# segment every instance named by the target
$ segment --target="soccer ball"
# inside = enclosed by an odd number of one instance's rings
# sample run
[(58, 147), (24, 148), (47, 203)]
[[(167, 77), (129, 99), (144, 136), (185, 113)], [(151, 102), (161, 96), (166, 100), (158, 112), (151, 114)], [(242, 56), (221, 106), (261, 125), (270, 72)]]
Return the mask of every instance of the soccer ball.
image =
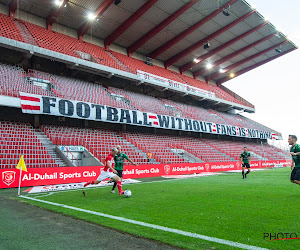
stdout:
[(124, 196), (127, 198), (129, 198), (131, 195), (132, 194), (130, 190), (126, 190), (124, 193)]

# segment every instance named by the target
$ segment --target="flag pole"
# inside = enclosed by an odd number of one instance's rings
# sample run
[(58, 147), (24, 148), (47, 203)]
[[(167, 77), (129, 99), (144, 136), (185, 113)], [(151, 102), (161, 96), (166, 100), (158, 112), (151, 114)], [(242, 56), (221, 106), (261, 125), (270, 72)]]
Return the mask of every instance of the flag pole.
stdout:
[(20, 194), (20, 190), (21, 182), (22, 170), (22, 166), (20, 169), (19, 185), (18, 190), (18, 197)]

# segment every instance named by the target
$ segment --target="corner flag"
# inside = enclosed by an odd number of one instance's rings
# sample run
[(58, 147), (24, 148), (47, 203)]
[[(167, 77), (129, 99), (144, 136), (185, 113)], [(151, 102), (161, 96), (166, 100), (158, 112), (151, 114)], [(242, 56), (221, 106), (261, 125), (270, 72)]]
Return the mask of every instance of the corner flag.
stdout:
[(27, 172), (27, 170), (26, 165), (24, 160), (23, 155), (20, 157), (20, 159), (16, 167), (16, 168), (21, 170)]
[(27, 171), (26, 165), (24, 160), (23, 155), (20, 158), (20, 159), (16, 167), (16, 168), (20, 170), (19, 186), (18, 189), (18, 196), (20, 195), (20, 191), (21, 181), (22, 171), (28, 172)]

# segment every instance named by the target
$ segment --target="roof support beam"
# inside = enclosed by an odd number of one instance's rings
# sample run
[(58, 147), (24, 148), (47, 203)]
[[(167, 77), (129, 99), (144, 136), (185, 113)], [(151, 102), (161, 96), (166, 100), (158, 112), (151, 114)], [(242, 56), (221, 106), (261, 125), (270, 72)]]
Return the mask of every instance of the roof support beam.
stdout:
[[(298, 48), (294, 48), (292, 49), (287, 51), (270, 58), (269, 58), (254, 65), (250, 66), (235, 73), (235, 77), (239, 76), (250, 71), (267, 63), (280, 57), (297, 49)], [(218, 80), (217, 81), (217, 85), (219, 86), (225, 82), (231, 79), (233, 79), (228, 76), (225, 76), (225, 77)]]
[(261, 56), (272, 50), (275, 50), (277, 47), (286, 43), (290, 41), (288, 40), (286, 40), (282, 42), (266, 49), (255, 54), (242, 60), (235, 63), (223, 69), (223, 73), (218, 73), (218, 72), (214, 74), (210, 77), (210, 79), (214, 79), (217, 78), (222, 75), (227, 73), (227, 72), (232, 70), (256, 58), (257, 57)]
[(235, 4), (234, 3), (238, 0), (231, 0), (231, 1), (205, 17), (201, 20), (182, 32), (176, 36), (159, 47), (149, 54), (150, 59), (151, 58), (155, 58), (180, 41), (188, 35), (190, 34), (206, 23), (213, 18), (223, 11), (223, 8), (229, 5)]
[(46, 23), (47, 29), (50, 30), (52, 29), (52, 25), (55, 21), (62, 11), (64, 7), (69, 1), (70, 0), (63, 0), (62, 4), (56, 8), (53, 9), (48, 17), (47, 16)]
[(186, 4), (176, 11), (171, 15), (144, 35), (134, 43), (127, 49), (127, 52), (129, 56), (139, 48), (143, 45), (149, 40), (157, 34), (167, 26), (175, 20), (187, 10), (201, 0), (191, 0)]
[(193, 51), (197, 49), (202, 46), (206, 42), (213, 39), (231, 28), (237, 24), (241, 22), (251, 15), (257, 11), (254, 10), (250, 12), (236, 20), (222, 28), (218, 30), (212, 34), (201, 40), (184, 50), (172, 57), (165, 62), (165, 68), (167, 68), (182, 58), (188, 55)]
[(19, 4), (19, 0), (11, 0), (9, 6), (9, 15), (10, 17), (14, 17), (15, 16), (15, 12)]
[[(277, 34), (277, 32), (276, 32), (253, 43), (248, 45), (247, 46), (228, 55), (212, 63), (213, 65), (213, 67), (215, 67), (237, 56), (254, 47), (261, 43), (262, 43), (268, 40)], [(199, 75), (205, 74), (204, 73), (208, 70), (205, 67), (197, 71)]]
[[(197, 63), (194, 61), (189, 62), (184, 65), (180, 67), (180, 71), (183, 72), (191, 68), (195, 65), (212, 56), (219, 52), (228, 47), (247, 36), (254, 32), (258, 30), (267, 24), (268, 24), (268, 22), (264, 22), (264, 23), (244, 33), (225, 43), (207, 53), (197, 58)], [(200, 76), (199, 75), (196, 71), (194, 74), (194, 77)]]
[[(114, 2), (114, 0), (104, 0), (104, 2), (95, 10), (94, 15), (97, 17), (101, 16)], [(86, 32), (90, 29), (92, 25), (92, 21), (88, 21), (82, 25), (81, 26), (78, 31), (78, 39), (81, 40)]]
[(142, 6), (133, 14), (123, 23), (110, 34), (104, 41), (105, 48), (108, 49), (110, 45), (111, 44), (121, 35), (137, 20), (154, 5), (158, 0), (149, 0)]

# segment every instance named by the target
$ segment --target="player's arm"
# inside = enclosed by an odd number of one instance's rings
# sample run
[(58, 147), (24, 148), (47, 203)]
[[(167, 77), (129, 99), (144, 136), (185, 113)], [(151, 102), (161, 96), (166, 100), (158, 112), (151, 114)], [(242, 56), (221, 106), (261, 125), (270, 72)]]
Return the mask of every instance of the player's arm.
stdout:
[(291, 168), (292, 171), (293, 169), (293, 168), (295, 165), (294, 159), (292, 159)]
[(116, 175), (117, 171), (112, 167), (111, 161), (107, 161), (106, 165), (108, 165), (106, 166), (114, 172), (112, 173), (115, 173)]
[(300, 155), (300, 152), (294, 153), (295, 152), (291, 152), (292, 157), (293, 156), (297, 156)]
[(243, 156), (241, 154), (240, 159), (240, 161), (243, 162)]
[(249, 157), (249, 165), (251, 162), (251, 154)]
[(132, 161), (127, 155), (125, 155), (125, 159), (129, 161), (132, 165), (137, 166), (137, 164)]

